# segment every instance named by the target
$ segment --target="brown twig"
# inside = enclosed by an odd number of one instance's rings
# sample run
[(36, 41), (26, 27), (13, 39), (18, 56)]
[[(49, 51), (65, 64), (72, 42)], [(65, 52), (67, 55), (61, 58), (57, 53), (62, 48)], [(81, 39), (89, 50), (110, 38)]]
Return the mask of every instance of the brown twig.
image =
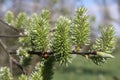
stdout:
[(7, 46), (3, 43), (1, 39), (0, 40), (0, 44), (9, 57), (10, 61), (10, 69), (12, 74), (12, 61), (15, 65), (16, 63), (16, 66), (20, 69), (23, 74), (26, 74), (25, 70), (23, 68), (17, 61), (17, 60), (12, 57), (7, 49)]
[(0, 38), (0, 43), (1, 47), (2, 47), (9, 57), (10, 67), (10, 71), (12, 74), (12, 59), (10, 55), (7, 50), (7, 46), (3, 43), (1, 39)]
[(10, 25), (1, 19), (0, 18), (0, 22), (4, 24), (8, 27), (16, 31), (17, 32), (19, 32), (19, 30), (14, 27), (15, 26)]
[[(48, 56), (53, 55), (55, 53), (53, 52), (47, 52), (35, 51), (28, 51), (28, 54), (33, 55), (43, 56), (44, 54), (48, 54)], [(71, 52), (70, 53), (70, 54), (74, 54), (83, 56), (88, 55), (96, 55), (96, 52), (95, 51), (91, 52), (77, 52), (73, 51)], [(16, 51), (9, 51), (10, 54), (16, 54)]]
[(0, 35), (0, 38), (16, 38), (23, 37), (27, 37), (27, 35)]

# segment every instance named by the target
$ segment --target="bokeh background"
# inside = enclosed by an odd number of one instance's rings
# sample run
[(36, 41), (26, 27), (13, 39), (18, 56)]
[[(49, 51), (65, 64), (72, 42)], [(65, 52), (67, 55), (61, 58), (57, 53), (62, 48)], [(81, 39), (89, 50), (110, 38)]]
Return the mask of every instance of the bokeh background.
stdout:
[[(87, 8), (87, 14), (93, 17), (90, 18), (95, 20), (90, 23), (91, 35), (91, 39), (94, 41), (99, 34), (99, 25), (101, 25), (104, 27), (107, 25), (112, 24), (114, 27), (115, 31), (115, 35), (117, 39), (116, 42), (116, 47), (114, 51), (113, 50), (113, 54), (115, 57), (114, 59), (110, 59), (107, 63), (100, 66), (95, 65), (95, 64), (88, 60), (80, 56), (75, 57), (72, 62), (68, 67), (63, 67), (65, 66), (59, 67), (60, 66), (56, 65), (55, 69), (55, 73), (53, 77), (53, 80), (96, 80), (120, 80), (120, 0), (0, 0), (0, 19), (4, 20), (5, 13), (9, 10), (13, 12), (16, 17), (19, 12), (25, 12), (28, 16), (32, 14), (32, 13), (36, 13), (38, 14), (45, 8), (49, 9), (51, 11), (51, 15), (50, 15), (52, 23), (51, 22), (51, 26), (54, 26), (54, 23), (59, 16), (62, 15), (63, 15), (69, 18), (73, 18), (75, 13), (75, 10), (78, 8), (83, 6)], [(3, 66), (9, 66), (8, 54), (7, 56), (5, 52), (0, 45), (0, 47), (0, 67)], [(17, 34), (17, 33), (7, 27), (2, 23), (0, 21), (0, 34)], [(14, 41), (15, 39), (8, 38), (10, 39), (8, 39), (2, 38), (5, 44), (7, 45), (8, 49), (12, 49), (16, 48), (16, 44)], [(14, 74), (18, 74), (20, 72), (15, 68), (13, 69), (17, 71), (15, 71)]]

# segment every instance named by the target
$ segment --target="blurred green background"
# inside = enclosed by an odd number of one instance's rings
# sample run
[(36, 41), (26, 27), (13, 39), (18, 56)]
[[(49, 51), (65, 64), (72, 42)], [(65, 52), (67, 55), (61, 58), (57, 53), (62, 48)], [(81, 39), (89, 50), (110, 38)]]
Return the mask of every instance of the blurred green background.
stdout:
[(120, 55), (118, 54), (114, 55), (117, 56), (113, 59), (111, 59), (107, 61), (108, 62), (100, 66), (98, 66), (93, 63), (89, 60), (87, 60), (84, 58), (80, 56), (78, 56), (73, 60), (72, 64), (69, 65), (71, 66), (65, 67), (57, 67), (57, 69), (55, 69), (55, 73), (53, 79), (54, 80), (62, 80), (60, 79), (65, 80), (120, 80), (120, 69), (119, 71), (120, 65), (120, 57), (119, 59)]
[[(67, 16), (65, 17), (71, 18), (73, 17), (77, 8), (83, 6), (87, 8), (88, 9), (87, 14), (91, 16), (95, 17), (94, 21), (90, 23), (91, 35), (91, 41), (94, 41), (99, 35), (99, 29), (98, 25), (101, 24), (103, 27), (109, 24), (112, 24), (114, 27), (115, 31), (115, 35), (117, 39), (116, 42), (116, 49), (114, 50), (112, 55), (116, 56), (115, 57), (114, 59), (111, 59), (107, 61), (108, 62), (100, 66), (98, 66), (93, 63), (88, 59), (88, 60), (83, 57), (79, 56), (74, 57), (72, 62), (68, 67), (62, 66), (58, 66), (57, 63), (55, 69), (54, 67), (55, 73), (53, 77), (53, 80), (120, 80), (120, 37), (120, 0), (0, 0), (0, 19), (4, 20), (4, 16), (6, 12), (6, 11), (10, 10), (14, 12), (15, 16), (20, 12), (26, 12), (27, 15), (31, 15), (32, 13), (36, 13), (38, 14), (45, 8), (49, 9), (51, 12), (51, 29), (54, 25), (54, 23), (59, 16), (62, 15)], [(3, 66), (9, 66), (9, 62), (8, 57), (3, 49), (0, 46), (0, 67)], [(0, 22), (0, 34), (15, 34), (17, 33), (8, 28), (6, 28), (4, 24)], [(14, 41), (14, 39), (6, 39), (2, 38), (2, 39), (9, 49), (16, 49), (16, 45)], [(18, 74), (19, 72), (16, 67), (15, 68), (13, 63), (14, 74)], [(31, 65), (35, 65), (34, 63)], [(36, 60), (32, 61), (35, 62), (35, 61)]]

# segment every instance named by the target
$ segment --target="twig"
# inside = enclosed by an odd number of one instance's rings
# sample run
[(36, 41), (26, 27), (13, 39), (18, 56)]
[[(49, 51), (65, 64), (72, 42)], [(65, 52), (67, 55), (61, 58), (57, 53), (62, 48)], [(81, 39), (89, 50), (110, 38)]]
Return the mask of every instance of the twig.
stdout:
[[(34, 55), (43, 56), (44, 54), (48, 54), (48, 56), (53, 55), (55, 53), (53, 52), (47, 52), (35, 51), (28, 51), (28, 54)], [(91, 52), (77, 52), (73, 51), (71, 52), (70, 53), (70, 54), (74, 54), (83, 56), (88, 55), (96, 55), (96, 52), (95, 51)], [(16, 54), (16, 51), (9, 51), (10, 54)]]
[(5, 45), (1, 39), (0, 40), (0, 44), (4, 50), (7, 54), (8, 56), (9, 54), (7, 50), (7, 46)]
[(12, 59), (11, 55), (9, 55), (9, 59), (10, 67), (10, 72), (13, 73), (13, 68)]
[(16, 38), (23, 37), (27, 37), (27, 35), (0, 35), (0, 38)]
[(10, 72), (12, 73), (13, 72), (12, 69), (12, 59), (10, 55), (7, 50), (7, 46), (3, 43), (1, 39), (0, 40), (0, 44), (9, 57), (10, 67)]
[(16, 66), (20, 69), (23, 74), (27, 74), (25, 70), (23, 68), (16, 60), (17, 59), (12, 58), (12, 61), (15, 65), (16, 63)]
[(19, 32), (19, 30), (14, 27), (15, 26), (10, 25), (1, 19), (0, 18), (0, 22), (4, 24), (8, 27), (16, 31), (17, 32)]
[(0, 38), (0, 44), (9, 57), (10, 63), (10, 69), (12, 74), (12, 62), (16, 64), (18, 68), (22, 71), (23, 74), (27, 74), (26, 73), (23, 68), (17, 61), (18, 60), (15, 60), (10, 54), (8, 50), (7, 52), (7, 47), (6, 46), (2, 41)]

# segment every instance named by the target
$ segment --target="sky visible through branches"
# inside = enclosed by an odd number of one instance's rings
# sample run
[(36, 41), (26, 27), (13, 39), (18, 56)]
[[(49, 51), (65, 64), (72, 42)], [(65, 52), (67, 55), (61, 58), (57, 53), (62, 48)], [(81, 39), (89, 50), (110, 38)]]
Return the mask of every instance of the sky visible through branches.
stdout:
[[(103, 16), (102, 18), (103, 14), (102, 16), (103, 13), (100, 11), (104, 8), (103, 5), (102, 1), (104, 0), (99, 1), (101, 0), (96, 1), (94, 0), (75, 0), (77, 1), (76, 4), (75, 8), (82, 6), (85, 6), (88, 10), (88, 14), (96, 17), (96, 21), (94, 25), (97, 26), (98, 24), (102, 24), (102, 20)], [(109, 9), (110, 15), (115, 19), (119, 19), (119, 15), (117, 3), (115, 0), (106, 0), (108, 9)], [(7, 0), (2, 4), (1, 11), (4, 13), (11, 8), (13, 4), (12, 1), (13, 0)], [(114, 27), (115, 28), (116, 36), (120, 36), (120, 32), (119, 34), (120, 30), (119, 24), (120, 25), (120, 24), (116, 23), (116, 22), (111, 21), (111, 23)], [(32, 4), (32, 2), (34, 1), (30, 0), (24, 0), (25, 3), (33, 5)], [(70, 0), (68, 0), (72, 3), (74, 1)], [(97, 4), (98, 1), (99, 4)]]

